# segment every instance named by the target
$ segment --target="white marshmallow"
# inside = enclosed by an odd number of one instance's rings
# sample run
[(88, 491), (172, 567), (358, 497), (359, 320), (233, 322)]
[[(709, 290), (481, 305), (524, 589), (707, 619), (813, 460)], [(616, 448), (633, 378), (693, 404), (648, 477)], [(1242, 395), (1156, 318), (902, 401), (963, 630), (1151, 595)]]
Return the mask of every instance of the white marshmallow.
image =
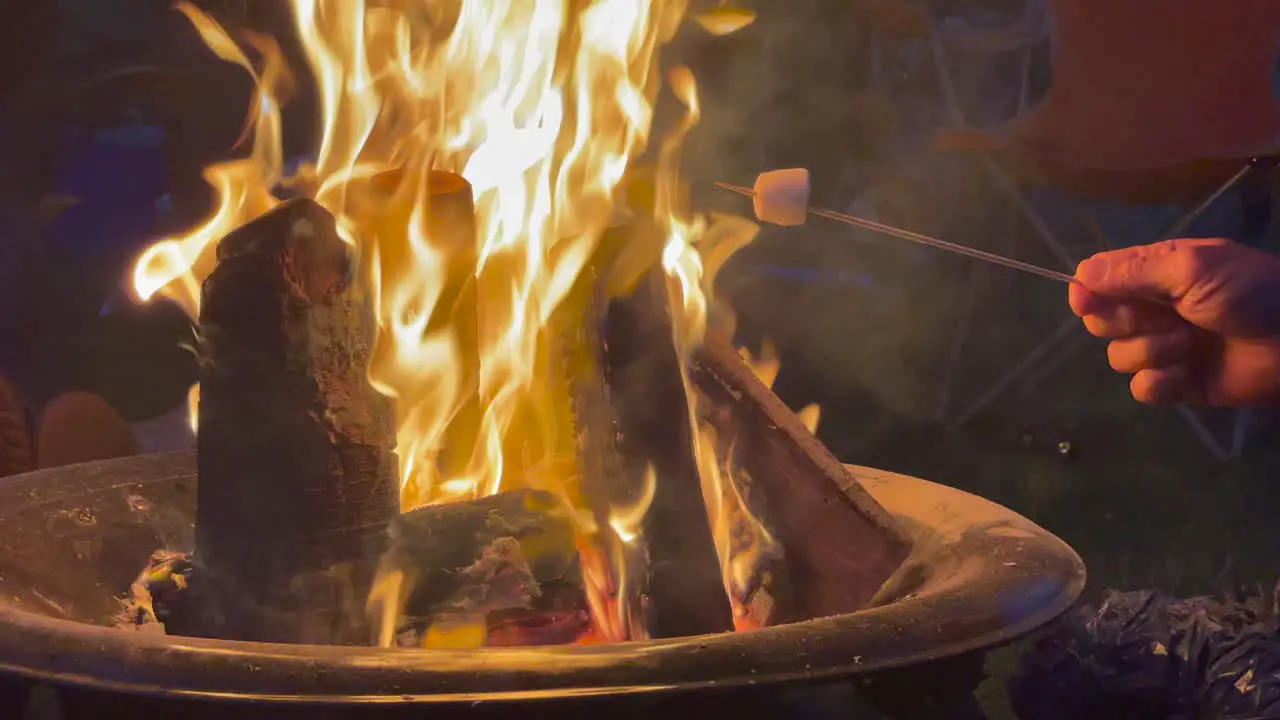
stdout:
[(766, 172), (759, 175), (754, 187), (754, 210), (759, 221), (782, 226), (794, 226), (803, 225), (806, 221), (810, 195), (809, 174), (808, 170), (803, 168), (792, 168)]

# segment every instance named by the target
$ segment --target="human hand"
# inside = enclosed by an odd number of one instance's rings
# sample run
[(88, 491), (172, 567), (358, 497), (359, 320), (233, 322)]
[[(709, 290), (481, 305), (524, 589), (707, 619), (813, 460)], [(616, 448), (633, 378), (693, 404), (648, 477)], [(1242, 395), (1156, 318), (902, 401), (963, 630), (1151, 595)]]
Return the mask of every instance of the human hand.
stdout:
[(1070, 306), (1093, 335), (1111, 339), (1107, 353), (1113, 369), (1132, 374), (1131, 391), (1137, 401), (1153, 404), (1186, 402), (1222, 406), (1242, 406), (1280, 402), (1280, 257), (1221, 239), (1179, 239), (1100, 253), (1080, 263), (1069, 291)]

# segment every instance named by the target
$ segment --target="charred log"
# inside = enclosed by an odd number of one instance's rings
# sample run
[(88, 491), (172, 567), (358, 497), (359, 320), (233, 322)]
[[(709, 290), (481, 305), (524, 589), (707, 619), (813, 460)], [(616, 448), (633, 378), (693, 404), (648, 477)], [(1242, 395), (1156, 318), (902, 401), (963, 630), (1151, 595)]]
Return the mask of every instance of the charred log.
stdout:
[(609, 308), (603, 334), (608, 385), (617, 422), (618, 445), (626, 475), (638, 486), (651, 468), (658, 479), (651, 503), (643, 521), (642, 533), (648, 557), (648, 620), (651, 637), (664, 638), (733, 631), (733, 618), (706, 509), (695, 451), (696, 429), (692, 426), (680, 359), (675, 347), (667, 279), (660, 266), (653, 268), (630, 296), (613, 302)]
[(722, 437), (734, 438), (732, 465), (741, 468), (754, 504), (762, 508), (770, 530), (785, 549), (785, 558), (766, 571), (775, 591), (763, 586), (752, 611), (768, 615), (756, 621), (774, 624), (853, 612), (862, 609), (908, 556), (912, 543), (896, 522), (865, 490), (787, 406), (757, 378), (727, 340), (711, 335), (694, 355), (691, 380), (716, 410), (707, 416)]
[[(431, 638), (463, 626), (474, 635), (474, 646), (569, 644), (590, 629), (589, 611), (579, 565), (573, 527), (564, 505), (548, 492), (520, 489), (473, 500), (426, 506), (402, 514), (390, 524), (389, 543), (381, 558), (361, 558), (347, 567), (363, 571), (377, 562), (378, 586), (389, 581), (394, 608), (388, 643), (409, 646), (449, 646)], [(223, 625), (231, 612), (277, 626), (274, 637), (305, 634), (315, 626), (295, 613), (249, 605), (244, 598), (230, 595), (226, 584), (184, 554), (159, 551), (134, 585), (128, 622), (143, 626), (159, 622), (168, 634), (202, 636)], [(326, 593), (325, 600), (355, 616), (378, 608), (376, 602), (366, 605), (364, 595)], [(327, 577), (350, 583), (354, 574), (347, 571)], [(310, 589), (324, 593), (327, 587), (311, 578)], [(377, 590), (369, 597), (382, 601)]]
[[(562, 504), (550, 493), (523, 488), (469, 501), (427, 506), (405, 513), (392, 523), (390, 545), (380, 564), (381, 576), (403, 573), (403, 626), (400, 630), (420, 637), (432, 623), (468, 622), (489, 624), (496, 631), (507, 631), (524, 623), (520, 644), (540, 644), (533, 640), (564, 630), (566, 643), (589, 628), (572, 522)], [(554, 628), (536, 625), (553, 617), (560, 621)]]
[[(353, 287), (348, 246), (338, 237), (333, 217), (310, 200), (294, 200), (224, 237), (217, 249), (218, 265), (204, 283), (200, 321), (201, 357), (198, 453), (199, 472), (196, 554), (206, 595), (205, 612), (195, 631), (240, 640), (328, 643), (364, 642), (368, 637), (359, 611), (390, 522), (399, 510), (390, 403), (370, 386), (365, 376), (373, 335), (373, 314)], [(294, 619), (281, 624), (280, 614)]]

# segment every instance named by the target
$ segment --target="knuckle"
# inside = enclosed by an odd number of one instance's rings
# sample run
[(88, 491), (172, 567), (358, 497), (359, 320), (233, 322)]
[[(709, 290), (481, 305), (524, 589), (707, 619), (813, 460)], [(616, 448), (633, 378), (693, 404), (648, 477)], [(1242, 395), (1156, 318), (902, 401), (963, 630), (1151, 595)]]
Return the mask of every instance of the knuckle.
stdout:
[(1177, 274), (1177, 280), (1185, 288), (1191, 287), (1211, 273), (1217, 253), (1214, 248), (1203, 246), (1190, 246), (1179, 254), (1179, 261), (1175, 266)]

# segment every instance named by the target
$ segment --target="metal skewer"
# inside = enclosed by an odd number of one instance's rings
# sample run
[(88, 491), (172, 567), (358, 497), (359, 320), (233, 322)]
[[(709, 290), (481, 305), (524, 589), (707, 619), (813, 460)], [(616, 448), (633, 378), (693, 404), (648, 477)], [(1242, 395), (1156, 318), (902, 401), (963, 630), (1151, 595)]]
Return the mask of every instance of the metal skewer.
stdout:
[[(1075, 278), (1071, 275), (996, 254), (960, 245), (877, 222), (839, 212), (818, 208), (808, 207), (808, 214), (829, 219), (955, 253), (1069, 284), (1075, 282)], [(716, 186), (753, 198), (756, 194), (753, 189), (716, 181)]]

